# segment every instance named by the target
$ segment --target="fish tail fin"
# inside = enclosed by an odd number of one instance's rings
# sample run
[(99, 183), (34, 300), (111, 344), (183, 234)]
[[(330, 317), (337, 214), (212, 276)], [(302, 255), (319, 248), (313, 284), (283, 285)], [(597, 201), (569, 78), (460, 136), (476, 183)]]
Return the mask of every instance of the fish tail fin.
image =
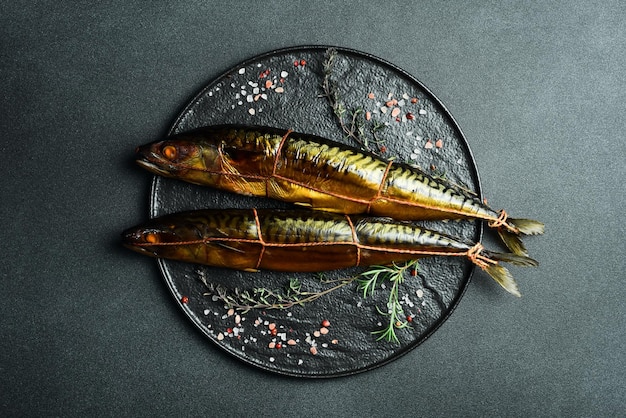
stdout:
[(518, 266), (533, 267), (538, 265), (537, 261), (529, 257), (523, 255), (508, 253), (502, 253), (487, 251), (483, 251), (482, 244), (476, 244), (473, 248), (468, 251), (468, 258), (486, 272), (501, 286), (507, 291), (512, 294), (519, 297), (521, 296), (517, 284), (508, 270), (499, 264), (499, 261), (507, 262)]
[(482, 253), (489, 258), (493, 260), (505, 262), (510, 263), (517, 266), (528, 267), (534, 267), (538, 266), (538, 262), (535, 260), (527, 256), (511, 253), (504, 253), (485, 251)]
[(503, 226), (497, 229), (498, 234), (503, 242), (510, 251), (514, 254), (521, 256), (527, 257), (528, 253), (524, 245), (519, 236)]
[(497, 219), (490, 221), (489, 226), (496, 229), (500, 237), (509, 250), (515, 254), (524, 256), (528, 256), (527, 251), (520, 238), (519, 235), (536, 235), (544, 233), (544, 224), (538, 221), (529, 219), (515, 218), (509, 218), (507, 213), (503, 210), (501, 210)]
[(500, 265), (496, 264), (491, 264), (486, 266), (482, 267), (496, 282), (508, 292), (518, 297), (521, 297), (521, 294), (517, 285), (515, 281), (509, 271), (504, 267)]
[(514, 228), (519, 231), (519, 233), (526, 235), (539, 235), (544, 233), (544, 229), (545, 227), (543, 223), (535, 220), (530, 219), (514, 218), (507, 218), (507, 223)]

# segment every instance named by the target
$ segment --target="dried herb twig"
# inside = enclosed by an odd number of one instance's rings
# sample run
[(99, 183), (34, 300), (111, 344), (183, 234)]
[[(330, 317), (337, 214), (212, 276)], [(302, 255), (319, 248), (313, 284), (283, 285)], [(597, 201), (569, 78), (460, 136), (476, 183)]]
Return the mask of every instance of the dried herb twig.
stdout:
[[(334, 48), (329, 48), (326, 52), (323, 64), (323, 78), (321, 87), (323, 91), (321, 97), (325, 97), (331, 107), (340, 127), (348, 139), (354, 140), (358, 145), (367, 150), (373, 152), (369, 147), (368, 139), (365, 133), (365, 127), (366, 121), (364, 109), (359, 107), (348, 109), (340, 98), (339, 89), (333, 78), (333, 71), (338, 51)], [(370, 131), (377, 145), (380, 146), (384, 141), (376, 134), (387, 125), (375, 122), (370, 129)]]
[(302, 289), (301, 282), (295, 278), (290, 279), (284, 290), (272, 290), (262, 287), (249, 290), (243, 290), (236, 288), (230, 291), (223, 286), (212, 283), (204, 282), (208, 289), (205, 295), (209, 296), (213, 296), (224, 302), (228, 307), (247, 312), (252, 309), (285, 309), (290, 308), (296, 305), (303, 305), (341, 288), (347, 285), (356, 279), (355, 277), (332, 280), (325, 278), (322, 274), (318, 275), (321, 282), (325, 284), (332, 284), (332, 286), (320, 291), (307, 291)]

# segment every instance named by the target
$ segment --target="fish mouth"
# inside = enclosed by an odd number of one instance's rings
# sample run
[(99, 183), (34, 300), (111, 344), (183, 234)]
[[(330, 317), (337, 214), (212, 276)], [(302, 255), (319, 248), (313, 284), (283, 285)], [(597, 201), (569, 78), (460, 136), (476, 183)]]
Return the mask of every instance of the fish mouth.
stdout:
[(170, 172), (164, 169), (159, 165), (152, 162), (143, 157), (144, 158), (138, 158), (136, 159), (136, 163), (140, 166), (156, 174), (166, 176), (171, 174)]
[(133, 229), (122, 231), (121, 237), (122, 245), (126, 248), (139, 253), (151, 256), (156, 257), (156, 253), (152, 249), (147, 246), (141, 245), (138, 236), (137, 231)]

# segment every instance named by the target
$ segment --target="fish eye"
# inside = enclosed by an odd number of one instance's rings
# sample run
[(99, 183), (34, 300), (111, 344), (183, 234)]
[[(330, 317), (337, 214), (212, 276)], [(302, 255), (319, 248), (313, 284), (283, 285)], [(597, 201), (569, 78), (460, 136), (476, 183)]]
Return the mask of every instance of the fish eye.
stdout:
[(167, 146), (163, 147), (162, 152), (163, 156), (169, 160), (172, 160), (176, 158), (177, 154), (177, 149), (175, 146), (171, 145), (165, 145)]
[(154, 244), (158, 242), (158, 236), (154, 233), (147, 233), (144, 238), (147, 243)]

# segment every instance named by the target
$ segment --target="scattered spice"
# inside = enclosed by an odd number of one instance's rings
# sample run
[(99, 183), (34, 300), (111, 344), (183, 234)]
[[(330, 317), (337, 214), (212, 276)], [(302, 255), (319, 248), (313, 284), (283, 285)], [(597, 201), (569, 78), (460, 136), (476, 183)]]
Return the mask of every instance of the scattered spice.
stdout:
[(189, 301), (189, 300), (188, 296), (183, 296), (181, 297), (181, 301), (183, 304), (187, 304)]
[(324, 319), (321, 324), (324, 327), (329, 327), (330, 325), (330, 321), (326, 319)]

